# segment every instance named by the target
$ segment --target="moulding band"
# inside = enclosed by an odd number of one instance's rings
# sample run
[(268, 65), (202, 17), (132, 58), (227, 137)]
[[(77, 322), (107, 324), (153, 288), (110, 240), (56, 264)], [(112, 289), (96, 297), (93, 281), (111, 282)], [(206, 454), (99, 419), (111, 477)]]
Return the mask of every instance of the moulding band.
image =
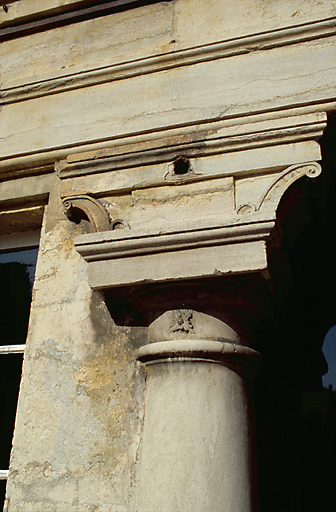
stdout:
[(260, 365), (261, 357), (258, 352), (248, 347), (230, 342), (218, 340), (217, 341), (196, 339), (191, 340), (181, 339), (151, 343), (145, 345), (138, 350), (138, 360), (144, 363), (178, 362), (182, 360), (203, 361), (219, 363), (229, 367), (242, 367), (246, 369), (257, 370)]

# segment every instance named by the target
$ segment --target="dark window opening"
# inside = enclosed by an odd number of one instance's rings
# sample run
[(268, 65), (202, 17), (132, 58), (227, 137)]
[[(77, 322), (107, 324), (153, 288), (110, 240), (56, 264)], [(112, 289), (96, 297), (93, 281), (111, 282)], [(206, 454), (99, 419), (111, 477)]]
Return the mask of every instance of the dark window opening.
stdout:
[(5, 501), (6, 479), (4, 475), (8, 469), (11, 449), (21, 375), (24, 348), (27, 334), (33, 283), (35, 273), (37, 254), (37, 248), (27, 250), (13, 251), (0, 254), (0, 381), (1, 410), (0, 421), (0, 472), (2, 476), (0, 480), (0, 506)]
[(335, 295), (336, 283), (336, 217), (334, 211), (336, 192), (336, 119), (330, 119), (321, 143), (323, 156), (322, 163), (323, 172), (314, 182), (303, 177), (291, 186), (283, 197), (278, 209), (277, 218), (282, 237), (281, 248), (269, 248), (269, 266), (276, 293), (275, 317), (270, 326), (261, 325), (256, 347), (263, 356), (263, 365), (255, 380), (255, 399), (258, 464), (259, 512), (265, 512), (334, 512), (336, 504), (336, 418), (335, 383), (333, 370), (336, 341), (335, 328), (329, 328), (336, 323)]
[(327, 364), (325, 370), (326, 370), (322, 378), (324, 388), (336, 392), (336, 325), (334, 325), (328, 332), (324, 340), (323, 349), (323, 353)]
[(9, 466), (9, 462), (16, 411), (21, 374), (23, 354), (9, 354), (0, 358), (0, 382), (1, 404), (2, 409), (0, 423), (0, 469), (7, 469)]

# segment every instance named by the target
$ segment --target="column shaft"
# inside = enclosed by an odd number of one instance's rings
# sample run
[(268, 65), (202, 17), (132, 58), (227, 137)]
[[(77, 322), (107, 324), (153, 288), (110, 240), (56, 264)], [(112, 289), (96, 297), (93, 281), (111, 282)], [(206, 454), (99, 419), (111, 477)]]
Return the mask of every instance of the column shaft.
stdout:
[(172, 360), (147, 364), (147, 383), (145, 413), (139, 476), (138, 512), (251, 512), (253, 508), (253, 481), (254, 477), (253, 456), (253, 439), (248, 395), (244, 381), (236, 372), (217, 362), (202, 360)]

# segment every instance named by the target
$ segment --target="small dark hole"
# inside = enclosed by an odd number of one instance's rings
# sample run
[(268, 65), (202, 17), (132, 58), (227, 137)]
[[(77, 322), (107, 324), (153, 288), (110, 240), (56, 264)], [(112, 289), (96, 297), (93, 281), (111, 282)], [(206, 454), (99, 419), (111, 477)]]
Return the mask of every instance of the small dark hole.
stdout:
[(3, 10), (7, 13), (8, 12), (8, 8), (7, 5), (4, 4), (3, 6)]
[(124, 229), (125, 227), (123, 223), (119, 221), (115, 221), (112, 226), (112, 230)]
[(190, 170), (190, 163), (188, 159), (180, 158), (174, 162), (174, 174), (177, 175), (182, 175), (187, 174)]

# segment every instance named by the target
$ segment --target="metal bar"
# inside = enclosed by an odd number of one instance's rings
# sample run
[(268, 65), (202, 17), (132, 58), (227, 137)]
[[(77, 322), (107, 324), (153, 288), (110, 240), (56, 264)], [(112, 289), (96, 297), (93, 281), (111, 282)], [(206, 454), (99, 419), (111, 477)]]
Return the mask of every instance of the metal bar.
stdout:
[(25, 350), (26, 345), (24, 344), (19, 344), (17, 345), (4, 345), (0, 346), (0, 355), (15, 354), (23, 354)]
[(0, 470), (0, 480), (7, 480), (8, 478), (9, 470)]

